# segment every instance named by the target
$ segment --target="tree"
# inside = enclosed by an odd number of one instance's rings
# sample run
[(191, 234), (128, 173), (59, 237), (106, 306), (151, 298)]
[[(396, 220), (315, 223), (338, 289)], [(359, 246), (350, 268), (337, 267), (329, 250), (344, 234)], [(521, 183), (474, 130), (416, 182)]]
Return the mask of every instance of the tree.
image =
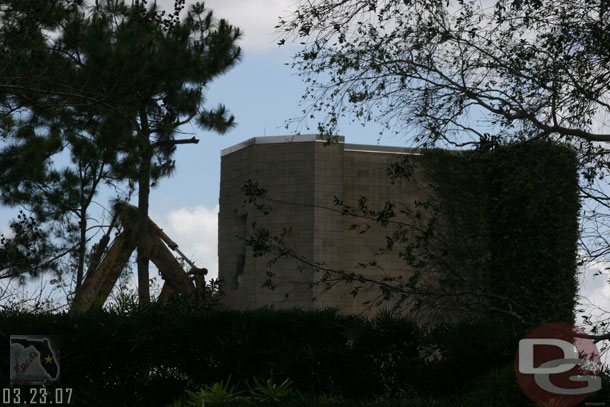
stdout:
[(473, 1), (418, 1), (319, 0), (301, 3), (295, 12), (278, 25), (284, 41), (297, 38), (304, 48), (295, 55), (294, 65), (308, 84), (306, 96), (310, 99), (304, 114), (326, 113), (326, 118), (320, 125), (321, 132), (333, 134), (340, 120), (347, 116), (364, 122), (374, 120), (381, 122), (387, 131), (408, 134), (414, 144), (427, 147), (446, 146), (453, 148), (483, 147), (492, 149), (494, 145), (541, 139), (570, 144), (578, 150), (581, 179), (581, 196), (587, 199), (583, 218), (594, 222), (582, 224), (582, 252), (598, 258), (608, 255), (606, 235), (609, 203), (606, 186), (608, 165), (607, 143), (610, 137), (605, 116), (609, 113), (610, 79), (610, 54), (608, 2), (604, 0), (593, 1), (499, 0), (492, 3)]
[[(327, 110), (331, 126), (352, 107), (357, 117), (370, 120), (376, 112), (382, 122), (398, 131), (409, 129), (417, 131), (415, 141), (459, 143), (464, 145), (466, 136), (475, 136), (475, 142), (484, 137), (486, 128), (506, 140), (538, 138), (554, 136), (591, 142), (610, 140), (610, 134), (594, 126), (594, 120), (610, 107), (604, 100), (608, 87), (607, 58), (609, 54), (607, 31), (608, 18), (606, 1), (569, 3), (565, 2), (500, 0), (490, 7), (475, 1), (448, 2), (430, 1), (417, 2), (388, 0), (381, 2), (358, 0), (336, 2), (322, 0), (302, 4), (291, 19), (281, 21), (279, 28), (288, 35), (296, 35), (305, 42), (305, 48), (295, 56), (295, 65), (310, 81), (309, 94), (317, 97), (310, 108)], [(484, 121), (474, 123), (467, 115), (479, 113)], [(315, 78), (321, 73), (330, 74), (329, 81), (320, 82)]]
[[(49, 113), (67, 120), (59, 125), (62, 129), (68, 126), (76, 127), (75, 140), (82, 140), (87, 133), (94, 147), (108, 154), (100, 154), (97, 169), (108, 168), (103, 177), (128, 181), (130, 187), (138, 186), (138, 267), (139, 297), (142, 302), (148, 301), (148, 260), (145, 255), (146, 232), (150, 188), (174, 169), (173, 153), (177, 145), (198, 142), (196, 138), (176, 139), (180, 126), (193, 121), (201, 128), (223, 133), (233, 125), (233, 116), (228, 116), (224, 105), (210, 110), (203, 107), (205, 86), (213, 79), (234, 65), (240, 59), (240, 48), (234, 45), (241, 32), (223, 20), (218, 20), (200, 3), (192, 5), (184, 18), (179, 18), (185, 2), (180, 0), (175, 1), (174, 12), (167, 16), (154, 5), (149, 7), (144, 0), (128, 6), (122, 0), (106, 0), (88, 8), (81, 2), (55, 2), (63, 12), (49, 24), (45, 25), (45, 12), (7, 2), (7, 9), (13, 11), (16, 30), (32, 31), (31, 37), (37, 39), (36, 55), (55, 61), (55, 67), (28, 69), (23, 53), (9, 46), (22, 46), (14, 37), (6, 43), (20, 65), (10, 68), (17, 78), (25, 78), (17, 88), (8, 81), (0, 83), (1, 101), (9, 112), (25, 108), (35, 111), (42, 105)], [(45, 35), (48, 25), (57, 29), (56, 36)]]
[[(0, 183), (2, 190), (2, 203), (12, 206), (22, 206), (35, 216), (38, 223), (45, 224), (47, 231), (45, 240), (53, 239), (56, 252), (72, 255), (75, 259), (76, 277), (76, 288), (80, 286), (83, 278), (87, 243), (90, 237), (89, 209), (102, 183), (112, 185), (116, 180), (110, 171), (116, 153), (108, 141), (108, 134), (98, 127), (99, 123), (93, 119), (83, 128), (77, 130), (74, 118), (55, 109), (49, 110), (45, 109), (39, 110), (32, 109), (27, 119), (7, 120), (3, 137), (8, 142), (0, 152)], [(58, 156), (61, 152), (68, 152), (70, 161), (68, 166), (60, 167)], [(44, 263), (53, 267), (54, 263)]]
[[(3, 147), (0, 153), (0, 183), (2, 191), (2, 203), (11, 206), (22, 206), (35, 215), (37, 224), (44, 225), (47, 257), (57, 259), (67, 254), (75, 258), (76, 287), (82, 282), (89, 228), (89, 208), (101, 184), (113, 182), (109, 165), (115, 158), (111, 135), (100, 124), (100, 116), (93, 111), (79, 117), (76, 113), (78, 101), (83, 99), (78, 92), (87, 97), (91, 97), (82, 87), (77, 92), (78, 70), (77, 59), (71, 58), (61, 38), (53, 38), (48, 32), (60, 32), (77, 8), (78, 2), (24, 2), (2, 1), (1, 6), (3, 23), (0, 36), (4, 51), (0, 71), (0, 106)], [(38, 265), (58, 269), (56, 262), (46, 261)], [(67, 153), (69, 161), (64, 158), (57, 159), (61, 153)]]
[(50, 251), (44, 246), (45, 240), (42, 232), (33, 217), (29, 217), (24, 213), (20, 211), (17, 221), (10, 224), (13, 232), (13, 237), (8, 237), (0, 233), (0, 280), (6, 279), (23, 277), (24, 274), (29, 273), (35, 275), (39, 269), (38, 265), (44, 261), (43, 256)]
[[(66, 254), (53, 246), (49, 246), (49, 240), (45, 237), (46, 233), (32, 216), (28, 216), (22, 210), (11, 224), (12, 237), (0, 233), (0, 307), (6, 310), (48, 311), (57, 309), (57, 302), (54, 298), (63, 287), (60, 283), (61, 277), (61, 269), (57, 265), (57, 260)], [(51, 282), (52, 288), (41, 286), (37, 293), (30, 293), (25, 284), (26, 276), (37, 276), (43, 271), (51, 270), (54, 274)]]
[[(120, 110), (119, 124), (124, 126), (124, 155), (115, 172), (138, 186), (139, 229), (138, 234), (138, 277), (140, 301), (148, 301), (148, 261), (145, 248), (147, 236), (148, 200), (151, 186), (172, 171), (175, 165), (172, 156), (177, 144), (197, 143), (196, 138), (175, 140), (178, 127), (194, 120), (202, 128), (224, 132), (233, 125), (233, 116), (227, 117), (224, 105), (212, 110), (203, 109), (204, 88), (208, 82), (234, 65), (240, 57), (240, 49), (235, 44), (241, 33), (224, 20), (215, 21), (211, 12), (205, 10), (202, 4), (193, 5), (183, 21), (178, 18), (183, 2), (178, 2), (173, 19), (165, 22), (159, 19), (159, 11), (154, 7), (148, 8), (139, 3), (129, 8), (121, 3), (110, 2), (97, 7), (90, 26), (77, 27), (74, 31), (94, 40), (82, 51), (99, 81), (94, 89), (102, 90), (109, 83), (115, 84), (110, 99)], [(104, 33), (102, 41), (98, 40), (100, 32)], [(116, 16), (123, 16), (117, 24)]]

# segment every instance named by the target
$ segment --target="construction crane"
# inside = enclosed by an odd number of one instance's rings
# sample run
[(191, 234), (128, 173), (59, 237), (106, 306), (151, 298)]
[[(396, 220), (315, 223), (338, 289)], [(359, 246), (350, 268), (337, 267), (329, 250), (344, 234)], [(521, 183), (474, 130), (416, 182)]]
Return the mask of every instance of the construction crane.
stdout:
[[(137, 208), (131, 205), (120, 203), (115, 206), (115, 212), (106, 234), (102, 238), (98, 244), (94, 246), (92, 257), (83, 283), (76, 291), (71, 307), (70, 312), (83, 312), (95, 307), (102, 307), (136, 247), (137, 235)], [(182, 293), (193, 297), (197, 291), (205, 289), (205, 276), (208, 270), (204, 268), (198, 268), (178, 249), (178, 245), (167, 236), (152, 220), (148, 217), (148, 232), (146, 249), (148, 258), (156, 265), (164, 282), (158, 301), (167, 301), (173, 294)], [(117, 221), (122, 227), (122, 231), (116, 236), (110, 248), (106, 249), (110, 240), (110, 233), (114, 228), (118, 228)], [(169, 249), (175, 251), (191, 268), (187, 274)]]

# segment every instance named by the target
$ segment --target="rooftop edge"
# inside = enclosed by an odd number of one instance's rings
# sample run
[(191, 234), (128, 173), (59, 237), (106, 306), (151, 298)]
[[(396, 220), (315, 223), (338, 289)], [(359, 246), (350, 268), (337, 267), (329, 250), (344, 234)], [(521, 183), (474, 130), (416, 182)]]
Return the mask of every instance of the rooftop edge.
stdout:
[[(325, 142), (329, 139), (325, 136), (314, 134), (308, 134), (306, 135), (267, 136), (265, 137), (255, 137), (221, 150), (221, 157), (232, 153), (253, 145), (258, 144), (292, 143), (297, 142)], [(402, 154), (419, 154), (417, 149), (413, 148), (388, 146), (352, 144), (345, 144), (345, 136), (337, 136), (338, 142), (344, 145), (344, 151), (368, 152)]]

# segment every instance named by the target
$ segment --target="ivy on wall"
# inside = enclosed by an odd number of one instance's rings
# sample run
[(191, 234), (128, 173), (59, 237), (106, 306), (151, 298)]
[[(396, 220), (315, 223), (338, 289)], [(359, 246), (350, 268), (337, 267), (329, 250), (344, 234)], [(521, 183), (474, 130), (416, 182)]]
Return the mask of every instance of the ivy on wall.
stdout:
[[(575, 296), (577, 291), (576, 266), (579, 209), (577, 164), (575, 152), (568, 147), (546, 142), (529, 142), (495, 148), (487, 151), (453, 152), (442, 150), (430, 150), (423, 155), (421, 162), (430, 183), (434, 213), (442, 222), (436, 233), (444, 243), (442, 248), (437, 248), (436, 266), (457, 268), (457, 275), (476, 276), (475, 283), (489, 294), (484, 304), (492, 309), (519, 316), (531, 324), (554, 321), (572, 322), (574, 317)], [(442, 274), (451, 276), (452, 272), (445, 269)], [(457, 290), (460, 286), (459, 281), (453, 281)]]

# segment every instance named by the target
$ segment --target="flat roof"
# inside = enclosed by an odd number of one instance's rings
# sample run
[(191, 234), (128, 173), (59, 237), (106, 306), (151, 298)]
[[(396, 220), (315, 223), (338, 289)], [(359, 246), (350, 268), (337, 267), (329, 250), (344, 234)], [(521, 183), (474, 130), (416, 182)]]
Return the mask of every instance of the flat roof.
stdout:
[[(306, 135), (267, 136), (265, 137), (255, 137), (222, 150), (221, 151), (221, 157), (226, 155), (256, 144), (294, 143), (299, 142), (327, 142), (328, 139), (324, 136), (316, 134), (308, 134)], [(413, 148), (389, 146), (353, 144), (345, 144), (345, 136), (337, 136), (337, 142), (344, 145), (344, 151), (380, 153), (419, 155), (418, 149)]]

